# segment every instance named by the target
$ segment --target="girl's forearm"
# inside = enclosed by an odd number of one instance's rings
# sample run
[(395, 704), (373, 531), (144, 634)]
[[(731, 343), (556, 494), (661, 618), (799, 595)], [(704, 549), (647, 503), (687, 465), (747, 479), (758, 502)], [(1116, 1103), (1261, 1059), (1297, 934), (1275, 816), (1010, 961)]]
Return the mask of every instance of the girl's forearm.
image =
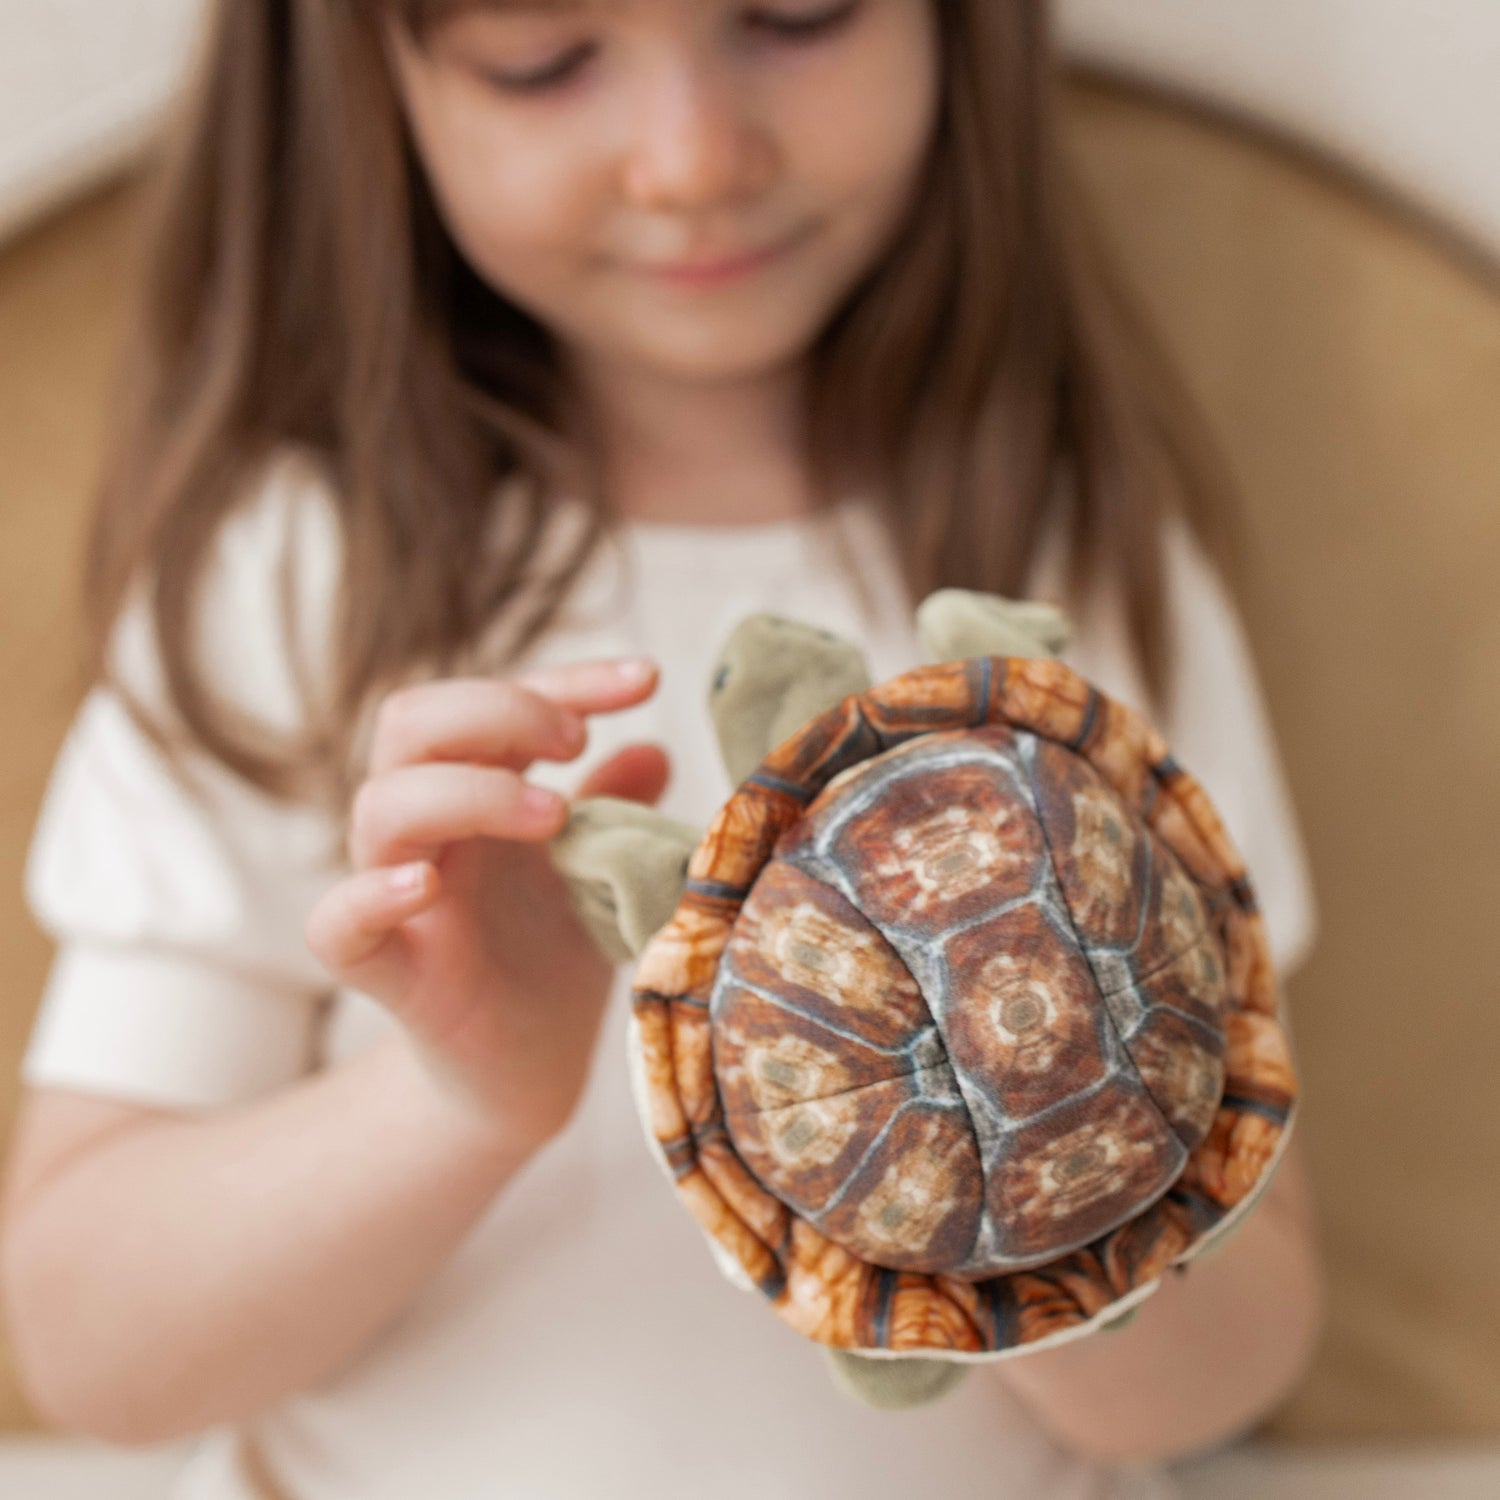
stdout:
[(107, 1141), (39, 1187), (7, 1234), (11, 1337), (35, 1400), (57, 1422), (106, 1440), (131, 1444), (167, 1440), (251, 1414), (321, 1380), (360, 1350), (414, 1296), (540, 1143), (480, 1121), (441, 1094), (401, 1036), (390, 1037), (343, 1065), (307, 1078), (255, 1104), (201, 1119), (154, 1122)]
[(1270, 1414), (1305, 1370), (1316, 1344), (1323, 1319), (1324, 1283), (1317, 1229), (1299, 1141), (1294, 1139), (1272, 1183), (1222, 1249), (1191, 1263), (1183, 1276), (1172, 1270), (1129, 1325), (996, 1366), (1012, 1393), (1059, 1439), (1093, 1457), (1112, 1462), (1160, 1463), (1178, 1460), (1240, 1434)]

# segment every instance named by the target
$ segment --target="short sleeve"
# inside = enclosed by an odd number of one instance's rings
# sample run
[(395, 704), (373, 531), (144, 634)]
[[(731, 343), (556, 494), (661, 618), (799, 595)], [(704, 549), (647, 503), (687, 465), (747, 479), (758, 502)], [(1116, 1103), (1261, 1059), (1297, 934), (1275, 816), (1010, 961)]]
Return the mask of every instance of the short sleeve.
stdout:
[[(324, 812), (274, 800), (197, 750), (186, 753), (198, 790), (187, 789), (111, 687), (92, 687), (77, 710), (53, 765), (27, 853), (24, 889), (29, 910), (57, 947), (21, 1066), (23, 1080), (173, 1107), (208, 1108), (250, 1099), (309, 1070), (321, 1007), (335, 985), (302, 938), (306, 912), (337, 873), (329, 860), (335, 835)], [(220, 534), (201, 618), (205, 656), (219, 693), (277, 730), (294, 726), (302, 703), (276, 600), (289, 546), (297, 551), (293, 576), (302, 615), (331, 582), (331, 516), (309, 468), (285, 459), (270, 468), (252, 501), (235, 510)], [(123, 610), (111, 646), (118, 674), (154, 712), (163, 706), (160, 671), (143, 594)]]
[[(1248, 640), (1232, 598), (1185, 520), (1171, 513), (1163, 537), (1175, 660), (1172, 719), (1156, 724), (1178, 760), (1204, 787), (1245, 863), (1265, 921), (1274, 965), (1284, 980), (1306, 960), (1318, 932), (1318, 911), (1306, 852)], [(1147, 709), (1143, 678), (1127, 638), (1117, 595), (1112, 594), (1075, 618), (1077, 634), (1064, 659), (1102, 689), (1142, 712)], [(1059, 600), (1061, 553), (1055, 546), (1037, 592)]]

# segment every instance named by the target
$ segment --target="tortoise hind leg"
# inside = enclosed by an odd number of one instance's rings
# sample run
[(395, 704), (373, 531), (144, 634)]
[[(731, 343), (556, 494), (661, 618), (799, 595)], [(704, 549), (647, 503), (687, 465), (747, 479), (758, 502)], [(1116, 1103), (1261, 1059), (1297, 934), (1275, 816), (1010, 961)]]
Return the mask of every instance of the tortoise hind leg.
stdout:
[(848, 1394), (872, 1407), (888, 1410), (907, 1409), (935, 1402), (956, 1387), (969, 1374), (967, 1365), (956, 1361), (927, 1357), (871, 1358), (846, 1350), (825, 1347), (824, 1352), (834, 1383)]

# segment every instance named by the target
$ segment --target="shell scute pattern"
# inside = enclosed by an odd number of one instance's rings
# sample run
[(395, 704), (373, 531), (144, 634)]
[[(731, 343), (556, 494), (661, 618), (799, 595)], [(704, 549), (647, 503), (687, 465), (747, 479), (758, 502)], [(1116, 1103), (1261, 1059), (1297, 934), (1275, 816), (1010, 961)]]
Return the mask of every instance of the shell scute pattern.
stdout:
[(650, 995), (665, 999), (708, 1003), (717, 972), (718, 956), (732, 928), (738, 905), (727, 901), (706, 899), (690, 892), (673, 917), (657, 934), (644, 952), (636, 973), (634, 987), (637, 995)]
[(773, 751), (728, 802), (695, 854), (680, 911), (643, 955), (635, 993), (649, 1091), (675, 1093), (675, 1108), (651, 1099), (651, 1120), (695, 1217), (736, 1257), (791, 1326), (819, 1341), (848, 1348), (1006, 1350), (1077, 1326), (1160, 1273), (1256, 1187), (1288, 1123), (1297, 1094), (1261, 921), (1244, 869), (1205, 795), (1140, 716), (1104, 696), (1059, 661), (985, 658), (921, 669), (837, 705)]
[(1004, 669), (993, 683), (993, 699), (986, 719), (999, 719), (1025, 727), (1046, 738), (1083, 751), (1099, 723), (1103, 696), (1058, 659), (1004, 659)]
[(821, 1234), (802, 1217), (793, 1216), (785, 1260), (786, 1280), (785, 1293), (775, 1305), (792, 1328), (821, 1342), (846, 1347), (858, 1341), (861, 1328), (865, 1325), (864, 1309), (871, 1280), (881, 1274)]
[(802, 799), (782, 788), (750, 780), (718, 811), (688, 865), (688, 893), (706, 901), (741, 899), (762, 868), (782, 830), (801, 815)]
[(1225, 1076), (1223, 1033), (1206, 1034), (1204, 1028), (1162, 1001), (1164, 976), (1159, 975), (1142, 990), (1153, 1002), (1125, 1043), (1144, 1087), (1186, 1148), (1192, 1150), (1206, 1136), (1224, 1090)]
[(684, 1118), (690, 1127), (700, 1127), (721, 1116), (719, 1094), (714, 1082), (710, 1020), (706, 1009), (696, 1004), (677, 1002), (671, 1006), (672, 1046)]
[(934, 1298), (925, 1284), (913, 1276), (897, 1277), (893, 1289), (876, 1283), (874, 1289), (878, 1317), (871, 1320), (871, 1334), (884, 1333), (887, 1346), (896, 1349), (920, 1350), (937, 1348), (973, 1352), (984, 1348), (983, 1338), (975, 1321), (960, 1299), (954, 1298)]
[(1126, 803), (1148, 817), (1154, 801), (1156, 788), (1152, 768), (1171, 759), (1168, 745), (1143, 717), (1127, 705), (1101, 696), (1102, 700), (1096, 716), (1086, 755), (1087, 762)]
[[(973, 1139), (958, 1110), (937, 1108), (916, 1094), (910, 1078), (872, 1086), (860, 1099), (845, 1095), (754, 1117), (735, 1142), (757, 1174), (776, 1174), (779, 1193), (811, 1224), (832, 1241), (845, 1246), (852, 1242), (878, 1245), (885, 1266), (963, 1255), (975, 1233), (982, 1178)], [(869, 1124), (872, 1113), (886, 1122), (871, 1140)], [(820, 1174), (818, 1152), (835, 1153)], [(785, 1139), (806, 1127), (809, 1138)]]
[(1243, 1008), (1271, 1017), (1276, 1015), (1278, 1007), (1276, 982), (1264, 925), (1253, 907), (1242, 907), (1225, 911), (1222, 919), (1225, 951), (1227, 959), (1230, 993), (1240, 997)]
[(795, 789), (799, 809), (813, 795), (813, 791), (840, 772), (887, 748), (867, 716), (860, 696), (851, 696), (812, 722), (770, 754), (746, 784)]
[(785, 1203), (766, 1191), (750, 1172), (720, 1126), (709, 1127), (696, 1134), (696, 1154), (705, 1175), (722, 1196), (726, 1205), (756, 1237), (758, 1241), (776, 1253), (783, 1249), (789, 1233), (791, 1211)]
[(1250, 1011), (1235, 1011), (1228, 1017), (1226, 1027), (1226, 1092), (1232, 1092), (1237, 1099), (1256, 1105), (1260, 1114), (1273, 1121), (1284, 1115), (1296, 1090), (1296, 1078), (1285, 1031), (1275, 1019)]
[(776, 860), (768, 865), (744, 907), (727, 947), (719, 981), (722, 986), (737, 977), (744, 985), (781, 996), (786, 1010), (799, 1012), (841, 1031), (851, 1031), (873, 1047), (900, 1048), (912, 1032), (928, 1024), (927, 1008), (917, 983), (887, 940), (840, 892), (790, 864)]
[(735, 1119), (796, 1107), (889, 1081), (894, 1071), (891, 1050), (872, 1047), (849, 1031), (831, 1034), (805, 1013), (764, 1004), (761, 994), (731, 985), (724, 990), (724, 1007), (716, 1041), (720, 1090), (727, 1116)]
[(703, 1164), (696, 1162), (676, 1178), (677, 1189), (695, 1219), (725, 1248), (739, 1260), (753, 1281), (775, 1296), (783, 1279), (781, 1262), (773, 1247), (767, 1245), (733, 1209), (720, 1188), (709, 1176)]
[(996, 1242), (994, 1257), (1017, 1269), (1029, 1269), (1058, 1257), (1059, 1249), (1074, 1250), (1123, 1223), (1170, 1186), (1183, 1167), (1187, 1154), (1138, 1080), (1115, 1073), (1094, 1091), (1067, 1099), (1018, 1128), (991, 1181), (990, 1207)]
[(863, 693), (867, 718), (878, 730), (885, 749), (916, 735), (951, 728), (957, 723), (983, 724), (987, 717), (987, 681), (991, 678), (991, 658), (979, 658), (974, 661), (925, 665)]
[(1009, 1121), (1028, 1119), (1063, 1097), (1097, 1086), (1108, 1074), (1108, 1027), (1099, 1009), (1090, 969), (1079, 950), (1059, 936), (1036, 906), (1022, 906), (996, 915), (954, 936), (945, 946), (944, 1032), (951, 1055), (966, 1077), (988, 1080), (985, 1094), (998, 1131)]
[[(1011, 792), (996, 765), (1011, 757), (979, 758), (993, 737), (989, 731), (932, 734), (882, 758), (879, 771), (813, 805), (806, 827), (810, 844), (828, 843), (822, 864), (836, 866), (847, 883), (852, 901), (879, 926), (932, 935), (981, 917), (1003, 904), (1023, 898), (1032, 888), (1047, 854), (1039, 828), (1028, 807)], [(836, 820), (840, 825), (830, 838), (824, 827)], [(1009, 745), (1007, 730), (999, 743)], [(811, 864), (809, 851), (799, 857)]]
[(1153, 805), (1152, 827), (1170, 846), (1195, 879), (1210, 885), (1232, 882), (1242, 887), (1246, 886), (1246, 872), (1205, 792), (1197, 782), (1179, 772), (1172, 780), (1173, 796), (1157, 799)]
[(1134, 946), (1142, 935), (1143, 919), (1141, 891), (1150, 868), (1151, 842), (1143, 826), (1117, 792), (1083, 759), (1058, 744), (1027, 737), (1031, 752), (1028, 769), (1041, 817), (1039, 826), (1047, 830), (1053, 864), (1075, 927), (1090, 950), (1125, 950)]
[(646, 1082), (645, 1094), (652, 1133), (660, 1145), (679, 1183), (694, 1163), (691, 1141), (678, 1088), (670, 1034), (671, 1002), (647, 991), (636, 991), (632, 1013), (638, 1030)]
[[(1185, 956), (1201, 951), (1201, 972), (1185, 999), (1204, 1023), (1219, 1030), (1222, 1024), (1222, 995), (1227, 974), (1215, 934), (1215, 925), (1208, 901), (1174, 856), (1154, 859), (1148, 878), (1141, 931), (1135, 947), (1134, 964), (1137, 982), (1145, 982), (1158, 972), (1174, 970)], [(1159, 840), (1152, 839), (1153, 850), (1164, 849)]]
[[(955, 1098), (945, 1106), (925, 1098), (891, 1114), (889, 1128), (881, 1134), (833, 1207), (820, 1209), (826, 1233), (841, 1243), (875, 1247), (877, 1264), (898, 1269), (921, 1269), (958, 1263), (965, 1257), (976, 1236), (983, 1186), (982, 1167), (972, 1133)], [(954, 1090), (951, 1070), (942, 1070), (948, 1091)]]

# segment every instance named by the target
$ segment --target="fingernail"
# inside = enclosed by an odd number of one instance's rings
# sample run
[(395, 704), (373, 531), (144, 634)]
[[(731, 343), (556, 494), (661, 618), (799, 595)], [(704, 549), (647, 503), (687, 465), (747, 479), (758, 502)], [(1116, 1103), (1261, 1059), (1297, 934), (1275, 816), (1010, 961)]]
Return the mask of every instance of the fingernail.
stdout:
[(615, 668), (617, 676), (627, 684), (632, 686), (641, 684), (649, 680), (654, 674), (654, 664), (647, 659), (637, 658), (616, 663)]
[(549, 817), (555, 814), (562, 804), (562, 798), (555, 792), (549, 789), (529, 785), (523, 793), (522, 804), (525, 810), (540, 817)]
[(415, 862), (397, 867), (390, 872), (388, 878), (391, 888), (400, 894), (409, 894), (421, 889), (425, 879), (425, 865), (421, 862)]

